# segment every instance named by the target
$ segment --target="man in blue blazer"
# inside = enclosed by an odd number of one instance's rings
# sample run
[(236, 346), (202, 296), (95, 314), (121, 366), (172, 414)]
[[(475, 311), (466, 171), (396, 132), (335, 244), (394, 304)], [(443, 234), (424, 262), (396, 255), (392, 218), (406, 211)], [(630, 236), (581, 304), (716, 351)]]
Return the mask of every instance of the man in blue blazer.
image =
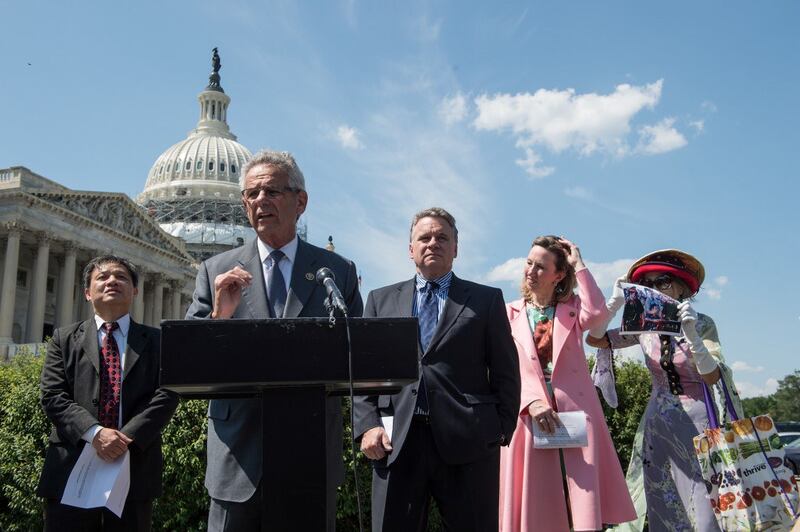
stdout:
[[(418, 272), (414, 278), (373, 291), (368, 295), (364, 317), (390, 317), (417, 316), (419, 323), (420, 379), (395, 394), (356, 398), (354, 434), (361, 440), (361, 450), (373, 462), (372, 531), (425, 531), (430, 497), (435, 499), (448, 529), (481, 532), (498, 529), (499, 447), (508, 444), (515, 428), (520, 399), (520, 379), (517, 355), (500, 290), (460, 279), (452, 273), (452, 264), (457, 254), (458, 234), (454, 218), (443, 208), (431, 208), (417, 213), (412, 221), (409, 252)], [(392, 435), (388, 430), (388, 418), (392, 420)]]
[[(332, 271), (352, 316), (360, 316), (363, 308), (355, 265), (350, 261), (334, 253), (307, 243), (297, 237), (296, 224), (308, 201), (304, 177), (292, 156), (286, 152), (260, 151), (243, 168), (242, 204), (258, 237), (253, 243), (222, 253), (203, 262), (199, 269), (192, 303), (186, 315), (186, 319), (242, 319), (320, 317), (329, 315), (324, 306), (326, 290), (316, 283), (314, 275), (319, 268), (326, 267)], [(207, 454), (206, 487), (211, 498), (208, 526), (209, 531), (260, 531), (262, 483), (274, 480), (262, 478), (262, 438), (261, 407), (258, 399), (225, 399), (210, 401)], [(332, 397), (327, 400), (326, 430), (327, 454), (327, 530), (335, 529), (336, 487), (343, 482), (342, 439), (343, 423), (340, 398)], [(302, 434), (287, 434), (287, 445)], [(264, 427), (263, 430), (281, 430), (281, 427)], [(254, 350), (253, 356), (268, 356)], [(278, 355), (290, 357), (292, 352)]]

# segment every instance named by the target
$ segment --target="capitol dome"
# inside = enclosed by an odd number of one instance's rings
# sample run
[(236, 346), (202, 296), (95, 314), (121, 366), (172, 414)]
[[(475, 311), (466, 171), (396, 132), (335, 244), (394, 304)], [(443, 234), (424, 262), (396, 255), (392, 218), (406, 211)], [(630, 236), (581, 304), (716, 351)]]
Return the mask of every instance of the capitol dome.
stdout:
[(212, 59), (213, 70), (209, 78), (209, 84), (198, 96), (200, 107), (200, 117), (196, 127), (190, 131), (187, 138), (171, 146), (158, 157), (150, 170), (144, 190), (136, 199), (160, 225), (167, 232), (186, 241), (188, 250), (198, 261), (253, 239), (255, 235), (242, 208), (239, 181), (243, 165), (252, 157), (251, 151), (237, 141), (237, 137), (231, 132), (227, 122), (227, 113), (231, 98), (221, 89), (219, 72), (220, 64), (216, 47)]

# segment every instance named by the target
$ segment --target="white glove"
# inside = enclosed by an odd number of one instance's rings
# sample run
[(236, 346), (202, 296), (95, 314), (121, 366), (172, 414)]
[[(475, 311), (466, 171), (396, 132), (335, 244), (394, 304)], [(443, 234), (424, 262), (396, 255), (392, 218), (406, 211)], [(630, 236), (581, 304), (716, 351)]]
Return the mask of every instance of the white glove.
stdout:
[(605, 335), (608, 325), (614, 317), (618, 310), (624, 305), (625, 301), (623, 292), (620, 283), (627, 282), (627, 278), (623, 276), (616, 279), (613, 289), (612, 296), (606, 301), (606, 306), (610, 313), (607, 320), (597, 325), (593, 328), (589, 330), (589, 335), (595, 338), (601, 338)]
[(606, 303), (606, 307), (611, 312), (612, 318), (618, 310), (624, 306), (625, 300), (622, 288), (620, 283), (627, 282), (627, 276), (621, 276), (615, 280), (612, 295)]
[(678, 306), (678, 316), (681, 322), (681, 326), (682, 332), (688, 343), (697, 369), (700, 374), (707, 374), (711, 373), (718, 368), (717, 362), (709, 353), (697, 331), (697, 323), (698, 317), (697, 313), (692, 307), (688, 300), (681, 302)]
[(692, 307), (688, 300), (678, 304), (678, 317), (681, 322), (681, 327), (684, 337), (692, 344), (702, 344), (702, 341), (696, 327), (698, 318), (698, 314)]

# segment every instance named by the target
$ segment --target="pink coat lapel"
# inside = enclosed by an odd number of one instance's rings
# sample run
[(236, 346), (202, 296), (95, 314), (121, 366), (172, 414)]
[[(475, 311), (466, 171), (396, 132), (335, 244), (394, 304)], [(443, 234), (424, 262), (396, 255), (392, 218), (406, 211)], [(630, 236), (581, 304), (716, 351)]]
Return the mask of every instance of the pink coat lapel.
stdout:
[(553, 330), (553, 363), (554, 373), (557, 366), (557, 361), (571, 330), (573, 327), (577, 318), (578, 310), (575, 305), (576, 298), (572, 297), (566, 302), (557, 304)]
[(523, 300), (517, 300), (510, 304), (511, 308), (516, 312), (516, 316), (511, 321), (512, 336), (520, 345), (523, 349), (524, 353), (528, 359), (533, 359), (537, 354), (526, 311), (526, 306)]
[(508, 304), (510, 309), (509, 318), (513, 337), (517, 345), (522, 383), (521, 398), (521, 412), (525, 412), (529, 404), (536, 399), (543, 400), (552, 405), (552, 400), (546, 390), (546, 385), (540, 361), (538, 361), (538, 356), (528, 319), (526, 305), (523, 300), (518, 300)]

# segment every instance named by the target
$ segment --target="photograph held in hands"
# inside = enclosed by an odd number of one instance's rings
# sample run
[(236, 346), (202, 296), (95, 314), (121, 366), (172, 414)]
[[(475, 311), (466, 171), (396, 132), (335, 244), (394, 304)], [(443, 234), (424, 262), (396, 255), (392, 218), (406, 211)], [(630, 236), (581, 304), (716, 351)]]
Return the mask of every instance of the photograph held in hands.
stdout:
[(646, 332), (655, 332), (665, 335), (681, 335), (681, 322), (678, 315), (678, 301), (654, 289), (632, 283), (620, 283), (626, 300), (623, 312), (620, 335), (640, 334)]

